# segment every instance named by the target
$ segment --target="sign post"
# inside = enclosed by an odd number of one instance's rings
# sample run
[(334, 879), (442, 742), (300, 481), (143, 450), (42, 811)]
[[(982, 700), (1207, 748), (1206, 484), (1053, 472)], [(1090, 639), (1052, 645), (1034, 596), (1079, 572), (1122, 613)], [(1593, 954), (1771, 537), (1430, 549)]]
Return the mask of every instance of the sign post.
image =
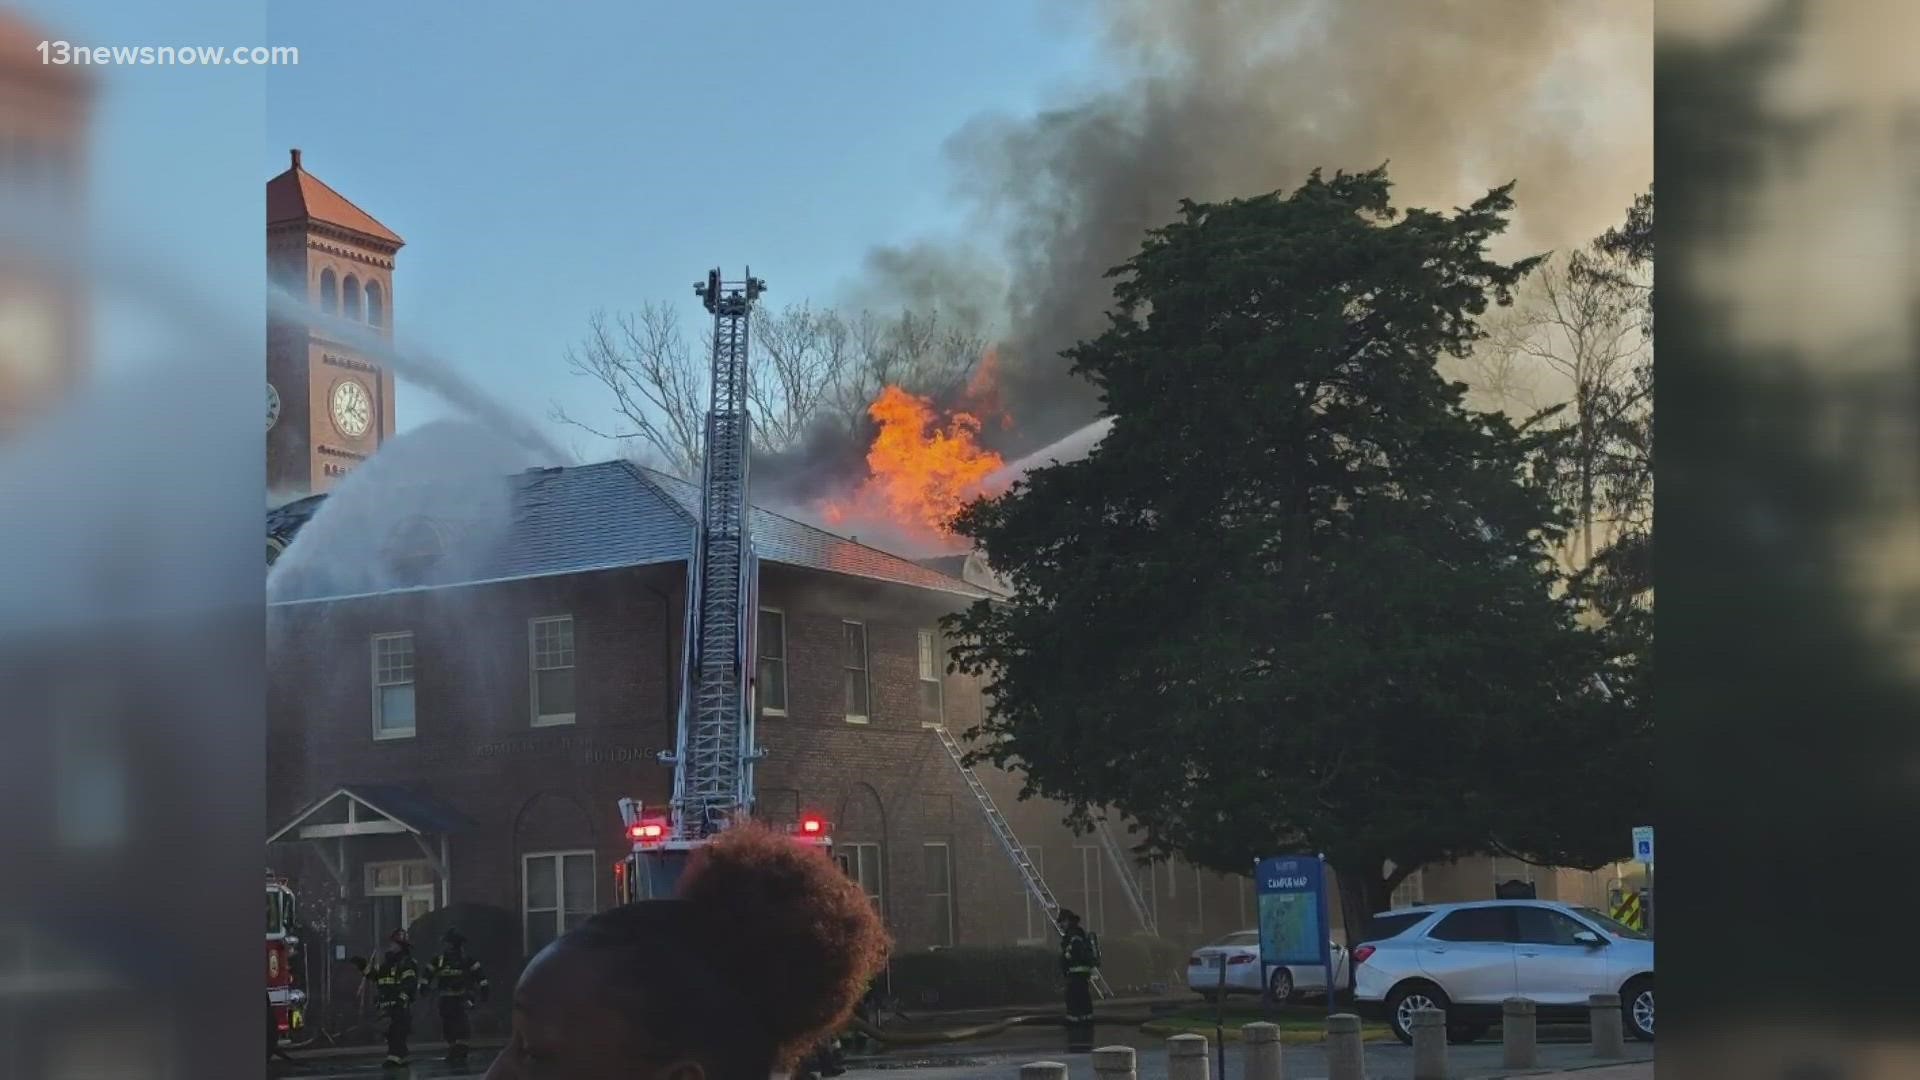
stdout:
[(1337, 1008), (1329, 925), (1324, 856), (1285, 856), (1261, 859), (1255, 866), (1262, 968), (1319, 966), (1325, 974), (1328, 1010), (1331, 1015)]
[(1632, 834), (1635, 860), (1642, 864), (1644, 877), (1642, 909), (1644, 926), (1650, 935), (1654, 932), (1653, 869), (1655, 858), (1655, 831), (1653, 826), (1638, 826), (1633, 829)]

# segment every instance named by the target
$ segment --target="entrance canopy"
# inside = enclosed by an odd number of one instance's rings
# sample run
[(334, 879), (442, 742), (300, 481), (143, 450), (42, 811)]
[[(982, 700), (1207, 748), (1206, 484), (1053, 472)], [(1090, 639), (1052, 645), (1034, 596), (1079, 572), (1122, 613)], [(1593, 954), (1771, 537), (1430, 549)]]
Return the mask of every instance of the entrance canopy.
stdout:
[(340, 787), (307, 807), (269, 836), (267, 843), (308, 842), (343, 890), (348, 888), (345, 844), (354, 837), (409, 836), (432, 866), (439, 881), (441, 907), (451, 902), (448, 850), (448, 835), (474, 826), (469, 818), (437, 799), (405, 787), (382, 784), (354, 784)]

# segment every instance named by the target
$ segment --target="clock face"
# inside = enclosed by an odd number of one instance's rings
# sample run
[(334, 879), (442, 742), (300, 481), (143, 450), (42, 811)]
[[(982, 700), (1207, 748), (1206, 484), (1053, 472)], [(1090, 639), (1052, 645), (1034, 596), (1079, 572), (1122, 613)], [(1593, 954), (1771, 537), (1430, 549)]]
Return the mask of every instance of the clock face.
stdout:
[(371, 398), (366, 388), (355, 379), (344, 379), (335, 385), (330, 396), (330, 406), (333, 423), (342, 434), (352, 439), (358, 439), (365, 435), (371, 426), (373, 415)]
[(281, 402), (277, 389), (269, 382), (266, 387), (267, 401), (266, 427), (269, 432), (276, 424), (281, 411)]

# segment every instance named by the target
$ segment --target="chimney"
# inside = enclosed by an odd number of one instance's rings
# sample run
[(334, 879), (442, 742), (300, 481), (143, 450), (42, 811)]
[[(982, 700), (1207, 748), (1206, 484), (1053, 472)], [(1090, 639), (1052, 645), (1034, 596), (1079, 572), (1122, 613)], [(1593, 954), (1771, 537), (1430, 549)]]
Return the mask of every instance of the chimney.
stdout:
[(301, 150), (297, 148), (290, 149), (291, 165), (292, 169), (297, 170), (302, 169)]

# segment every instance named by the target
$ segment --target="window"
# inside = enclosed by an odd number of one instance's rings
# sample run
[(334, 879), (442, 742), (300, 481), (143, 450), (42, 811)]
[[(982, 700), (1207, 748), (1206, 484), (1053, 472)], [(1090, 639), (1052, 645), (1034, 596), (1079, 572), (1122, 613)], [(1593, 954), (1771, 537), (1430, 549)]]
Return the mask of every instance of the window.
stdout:
[(595, 855), (590, 851), (565, 851), (529, 854), (523, 857), (523, 931), (526, 956), (531, 957), (562, 934), (580, 925), (596, 911)]
[(756, 693), (760, 712), (764, 715), (785, 716), (787, 712), (787, 700), (786, 649), (783, 612), (771, 609), (761, 609), (758, 616)]
[(1457, 942), (1509, 942), (1513, 940), (1512, 921), (1507, 907), (1482, 907), (1462, 909), (1447, 915), (1428, 935), (1437, 940)]
[(845, 693), (845, 716), (848, 722), (865, 723), (869, 718), (869, 687), (867, 665), (867, 636), (864, 624), (847, 620), (843, 625), (844, 654), (843, 658)]
[(937, 633), (932, 630), (920, 630), (918, 634), (918, 665), (920, 700), (920, 710), (923, 721), (938, 723), (944, 722), (943, 703), (943, 673)]
[(362, 296), (360, 283), (356, 276), (349, 274), (344, 280), (342, 287), (341, 305), (343, 317), (356, 321), (360, 320), (362, 314), (361, 305)]
[(953, 946), (955, 937), (950, 853), (948, 844), (941, 842), (923, 843), (929, 929), (931, 943), (937, 946)]
[(1082, 918), (1084, 925), (1090, 930), (1098, 932), (1104, 929), (1104, 895), (1102, 871), (1104, 853), (1100, 847), (1092, 845), (1075, 845), (1075, 851), (1079, 861), (1078, 876), (1077, 906), (1070, 905)]
[[(1033, 896), (1022, 878), (1020, 886), (1026, 905), (1026, 935), (1023, 942), (1047, 942), (1052, 935), (1054, 929), (1045, 910)], [(1024, 847), (1036, 873), (1044, 879), (1045, 872), (1043, 850), (1038, 844)]]
[(575, 660), (573, 622), (571, 615), (531, 619), (529, 636), (533, 727), (572, 724), (575, 719)]
[(1580, 946), (1573, 936), (1578, 933), (1592, 931), (1566, 915), (1548, 908), (1522, 906), (1514, 909), (1517, 926), (1517, 941), (1526, 944), (1564, 946)]
[(836, 845), (835, 858), (843, 871), (860, 885), (877, 912), (883, 914), (883, 883), (880, 845), (876, 843), (850, 843)]
[(365, 296), (367, 323), (373, 327), (378, 328), (383, 325), (384, 313), (383, 293), (380, 285), (376, 282), (369, 281), (365, 288)]
[(415, 732), (415, 663), (413, 634), (409, 632), (376, 635), (372, 640), (374, 735), (376, 739), (411, 737)]
[(1402, 881), (1390, 897), (1390, 908), (1397, 909), (1424, 904), (1424, 882), (1423, 871), (1415, 871)]
[(435, 881), (431, 865), (423, 860), (371, 862), (364, 865), (365, 895), (372, 901), (375, 941), (383, 941), (394, 929), (405, 929), (435, 909)]
[(324, 269), (321, 274), (320, 281), (320, 306), (323, 313), (331, 315), (338, 312), (338, 290), (336, 277), (332, 269)]
[(1493, 858), (1492, 863), (1493, 884), (1497, 887), (1516, 880), (1527, 883), (1535, 882), (1533, 865), (1517, 859)]
[(1361, 941), (1381, 941), (1391, 939), (1405, 932), (1426, 919), (1429, 915), (1424, 912), (1399, 914), (1382, 914), (1373, 916), (1367, 923)]

